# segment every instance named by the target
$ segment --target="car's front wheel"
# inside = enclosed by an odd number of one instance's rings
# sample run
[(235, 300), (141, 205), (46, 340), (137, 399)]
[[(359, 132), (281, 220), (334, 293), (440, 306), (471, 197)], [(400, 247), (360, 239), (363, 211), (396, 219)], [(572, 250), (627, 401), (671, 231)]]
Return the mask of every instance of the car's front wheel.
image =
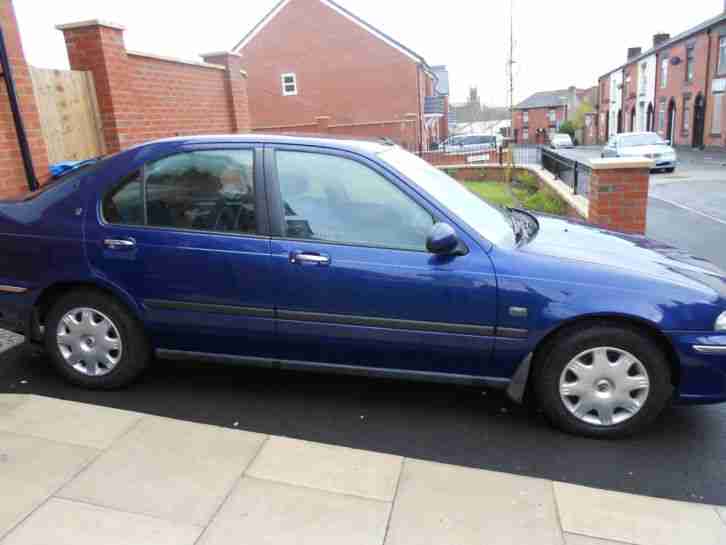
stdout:
[(79, 290), (67, 294), (53, 304), (45, 319), (45, 344), (47, 352), (58, 371), (71, 382), (82, 387), (97, 389), (112, 389), (128, 385), (144, 370), (150, 359), (150, 350), (142, 328), (128, 310), (111, 297), (93, 290)]
[(616, 438), (632, 435), (650, 424), (666, 407), (672, 394), (671, 372), (665, 354), (649, 337), (634, 329), (604, 324), (564, 333), (555, 339), (535, 370), (534, 383), (538, 399), (545, 414), (554, 425), (569, 433), (600, 438)]

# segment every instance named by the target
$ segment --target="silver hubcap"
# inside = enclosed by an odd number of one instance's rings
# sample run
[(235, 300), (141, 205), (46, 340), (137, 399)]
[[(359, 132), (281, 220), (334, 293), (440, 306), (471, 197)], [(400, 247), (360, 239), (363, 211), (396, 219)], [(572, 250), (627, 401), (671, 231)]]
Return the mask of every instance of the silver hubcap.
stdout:
[(569, 362), (561, 375), (559, 387), (561, 399), (568, 410), (581, 421), (598, 426), (610, 426), (622, 423), (637, 414), (644, 405), (649, 395), (650, 385), (648, 373), (642, 363), (633, 355), (620, 349), (611, 347), (601, 347), (588, 350), (578, 355)]
[(61, 354), (66, 362), (78, 372), (88, 376), (102, 376), (111, 372), (120, 361), (122, 354), (122, 343), (118, 328), (106, 315), (94, 309), (88, 308), (75, 308), (65, 314), (59, 323), (57, 330), (57, 344)]

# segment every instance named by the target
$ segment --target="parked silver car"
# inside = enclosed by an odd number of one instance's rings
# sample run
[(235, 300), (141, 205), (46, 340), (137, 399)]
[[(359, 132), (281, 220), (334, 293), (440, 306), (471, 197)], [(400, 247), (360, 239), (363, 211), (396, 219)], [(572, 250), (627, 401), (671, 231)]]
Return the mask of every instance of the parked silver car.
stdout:
[(489, 135), (471, 134), (473, 135), (456, 135), (449, 138), (443, 145), (443, 150), (448, 153), (483, 152), (492, 151), (496, 149), (497, 145), (497, 140), (495, 136)]
[(674, 172), (678, 161), (677, 154), (671, 145), (657, 134), (652, 132), (614, 134), (603, 149), (601, 157), (645, 157), (655, 161), (655, 170), (664, 170), (668, 172)]
[(570, 135), (565, 133), (558, 133), (551, 136), (550, 143), (550, 147), (554, 149), (571, 149), (575, 147)]

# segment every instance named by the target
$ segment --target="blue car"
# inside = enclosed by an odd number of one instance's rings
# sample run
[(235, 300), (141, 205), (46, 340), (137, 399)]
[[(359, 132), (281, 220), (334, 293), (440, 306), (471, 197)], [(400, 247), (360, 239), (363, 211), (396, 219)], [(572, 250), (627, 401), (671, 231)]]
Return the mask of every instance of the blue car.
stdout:
[(157, 357), (473, 385), (506, 390), (511, 398), (536, 402), (554, 425), (570, 433), (598, 437), (630, 435), (653, 421), (669, 403), (700, 404), (726, 402), (726, 275), (709, 262), (643, 237), (622, 234), (558, 218), (489, 206), (441, 171), (399, 147), (382, 142), (253, 135), (170, 139), (146, 144), (82, 166), (22, 200), (0, 202), (0, 316), (3, 327), (24, 333), (29, 341), (43, 344), (56, 369), (75, 385), (107, 390), (128, 385)]

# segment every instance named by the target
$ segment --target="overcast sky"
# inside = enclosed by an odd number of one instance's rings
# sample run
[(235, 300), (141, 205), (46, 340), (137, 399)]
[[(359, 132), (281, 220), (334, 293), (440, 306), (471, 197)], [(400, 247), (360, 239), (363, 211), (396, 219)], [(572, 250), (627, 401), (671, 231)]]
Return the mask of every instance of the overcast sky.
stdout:
[[(651, 45), (653, 34), (660, 32), (679, 33), (724, 11), (724, 0), (689, 0), (685, 2), (654, 0), (515, 0), (516, 77), (515, 98), (520, 101), (536, 91), (564, 88), (573, 85), (588, 87), (596, 84), (598, 76), (625, 62), (627, 47), (641, 46), (645, 49)], [(96, 18), (116, 22), (126, 26), (127, 49), (197, 60), (199, 53), (231, 49), (278, 0), (206, 0), (202, 2), (181, 0), (14, 0), (28, 60), (34, 66), (49, 68), (68, 68), (67, 57), (61, 33), (54, 28), (56, 24)], [(509, 28), (509, 1), (449, 0), (436, 2), (415, 0), (336, 0), (342, 5), (426, 58), (429, 64), (446, 64), (450, 72), (453, 101), (465, 100), (470, 86), (478, 86), (483, 101), (489, 105), (505, 105), (507, 99), (506, 70)]]

